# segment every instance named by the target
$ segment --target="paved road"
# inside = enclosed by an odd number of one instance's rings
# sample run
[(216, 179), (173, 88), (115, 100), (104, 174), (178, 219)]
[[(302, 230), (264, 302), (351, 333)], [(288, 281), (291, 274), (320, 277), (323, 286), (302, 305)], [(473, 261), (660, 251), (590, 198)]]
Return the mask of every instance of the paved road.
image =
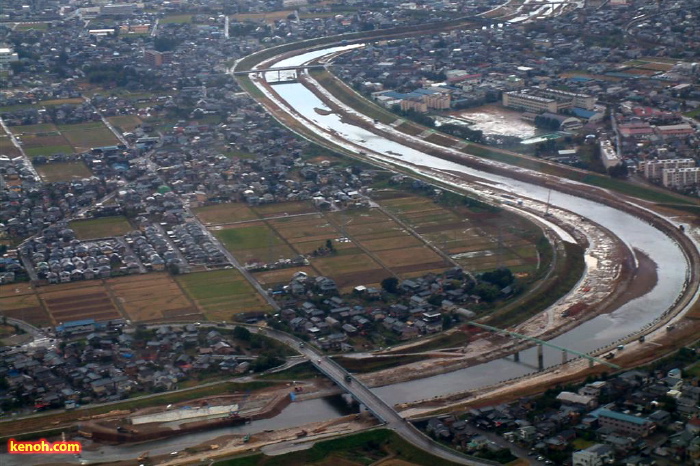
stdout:
[(9, 317), (5, 317), (7, 325), (17, 325), (21, 329), (27, 333), (37, 338), (45, 338), (46, 336), (45, 332), (41, 329), (34, 326), (22, 320), (17, 319)]
[(276, 302), (250, 273), (250, 272), (241, 265), (234, 256), (230, 253), (201, 221), (190, 210), (188, 206), (187, 208), (188, 212), (199, 225), (208, 236), (212, 243), (217, 246), (227, 259), (246, 279), (258, 292), (277, 313), (281, 310), (280, 306)]
[(28, 157), (19, 141), (14, 134), (8, 127), (0, 116), (0, 125), (10, 139), (11, 142), (20, 153), (25, 162), (25, 165), (31, 170), (37, 181), (41, 179), (39, 175), (31, 161), (30, 157)]
[(405, 440), (413, 445), (438, 457), (457, 464), (476, 465), (497, 464), (489, 461), (466, 457), (458, 452), (445, 447), (431, 439), (402, 417), (390, 406), (375, 394), (365, 385), (353, 377), (343, 368), (332, 360), (308, 345), (302, 345), (303, 341), (282, 332), (266, 329), (259, 332), (295, 348), (311, 361), (313, 365), (362, 404), (389, 428), (393, 430)]

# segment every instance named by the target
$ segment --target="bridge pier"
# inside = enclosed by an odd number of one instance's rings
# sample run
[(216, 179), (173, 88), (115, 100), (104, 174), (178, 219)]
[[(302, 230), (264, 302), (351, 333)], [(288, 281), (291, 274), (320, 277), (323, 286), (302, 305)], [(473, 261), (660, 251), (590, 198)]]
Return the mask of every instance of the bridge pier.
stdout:
[[(563, 352), (562, 353), (562, 364), (568, 363), (568, 354), (571, 353), (576, 356), (585, 358), (589, 360), (589, 367), (593, 367), (593, 364), (596, 362), (615, 369), (620, 369), (620, 366), (607, 361), (605, 358), (598, 358), (590, 355), (570, 348), (566, 348), (537, 338), (524, 335), (483, 324), (471, 320), (467, 324), (484, 329), (490, 332), (508, 336), (535, 343), (537, 347), (538, 368), (540, 372), (544, 370), (543, 350), (543, 346), (547, 346)], [(516, 351), (514, 354), (514, 362), (520, 362), (520, 356)]]

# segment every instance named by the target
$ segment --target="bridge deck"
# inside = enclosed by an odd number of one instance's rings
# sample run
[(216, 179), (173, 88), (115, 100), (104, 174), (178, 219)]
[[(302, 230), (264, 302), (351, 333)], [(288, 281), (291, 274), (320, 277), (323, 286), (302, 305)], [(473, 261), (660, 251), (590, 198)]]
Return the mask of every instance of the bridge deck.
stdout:
[(562, 347), (546, 341), (533, 337), (502, 329), (488, 325), (479, 323), (473, 321), (469, 321), (468, 324), (494, 332), (504, 334), (516, 338), (533, 342), (540, 345), (546, 346), (578, 356), (607, 366), (617, 370), (621, 368), (621, 367), (606, 360), (568, 348)]

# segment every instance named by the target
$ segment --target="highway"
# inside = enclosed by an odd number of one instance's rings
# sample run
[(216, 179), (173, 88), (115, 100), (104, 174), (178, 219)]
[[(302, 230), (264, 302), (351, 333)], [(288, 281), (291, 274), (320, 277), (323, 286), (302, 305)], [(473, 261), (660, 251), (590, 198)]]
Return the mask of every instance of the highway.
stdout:
[[(396, 411), (337, 363), (301, 340), (285, 333), (270, 329), (259, 329), (257, 332), (295, 348), (304, 356), (318, 369), (365, 407), (390, 429), (394, 431), (405, 440), (413, 445), (438, 457), (456, 464), (473, 465), (486, 465), (499, 464), (491, 461), (468, 457), (444, 446), (434, 441), (400, 416)], [(345, 381), (348, 376), (350, 381)]]

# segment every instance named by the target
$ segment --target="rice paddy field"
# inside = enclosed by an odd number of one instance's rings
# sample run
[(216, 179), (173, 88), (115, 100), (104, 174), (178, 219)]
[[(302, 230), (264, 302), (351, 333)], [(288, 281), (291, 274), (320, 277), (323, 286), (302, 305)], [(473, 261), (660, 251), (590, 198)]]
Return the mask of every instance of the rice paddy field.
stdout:
[(110, 216), (84, 220), (74, 220), (69, 223), (70, 228), (74, 230), (77, 238), (82, 240), (87, 239), (93, 239), (111, 237), (123, 235), (133, 229), (126, 217), (122, 216)]
[[(269, 286), (288, 282), (295, 271), (302, 270), (311, 275), (331, 277), (345, 293), (358, 285), (374, 286), (391, 275), (402, 279), (420, 276), (430, 272), (439, 273), (457, 264), (470, 271), (478, 273), (504, 266), (524, 276), (534, 272), (540, 264), (535, 241), (540, 237), (539, 231), (533, 224), (505, 212), (472, 211), (465, 207), (448, 207), (437, 204), (430, 199), (401, 191), (386, 190), (377, 197), (380, 208), (351, 208), (339, 211), (317, 211), (311, 203), (282, 203), (251, 207), (240, 204), (221, 204), (198, 209), (196, 213), (240, 262), (249, 266), (258, 266), (303, 256), (308, 259), (308, 266), (258, 271), (253, 274), (261, 284)], [(333, 246), (333, 252), (322, 251), (329, 241)]]
[(181, 288), (176, 280), (165, 272), (123, 277), (105, 280), (106, 286), (115, 297), (123, 311), (129, 319), (135, 322), (166, 322), (195, 321), (203, 319), (203, 315)]
[(205, 318), (212, 321), (219, 321), (232, 320), (235, 314), (256, 311), (271, 311), (267, 303), (238, 271), (234, 269), (226, 269), (214, 271), (200, 272), (177, 276), (176, 281), (191, 298), (202, 312)]
[(394, 191), (384, 193), (380, 203), (411, 227), (424, 239), (447, 254), (466, 270), (477, 273), (492, 270), (502, 266), (510, 268), (514, 273), (532, 274), (540, 264), (535, 241), (540, 237), (538, 228), (526, 220), (516, 216), (502, 212), (475, 212), (465, 207), (448, 208), (437, 204), (429, 199)]

